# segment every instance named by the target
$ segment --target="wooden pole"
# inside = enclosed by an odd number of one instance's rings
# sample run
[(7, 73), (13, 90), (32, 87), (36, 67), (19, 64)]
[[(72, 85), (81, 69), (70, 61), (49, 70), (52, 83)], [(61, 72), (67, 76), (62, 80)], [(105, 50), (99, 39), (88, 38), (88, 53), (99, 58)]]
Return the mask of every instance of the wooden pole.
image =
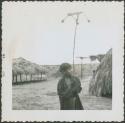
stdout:
[(16, 84), (17, 82), (17, 73), (16, 75)]
[(76, 34), (78, 22), (79, 15), (77, 15), (76, 23), (75, 28), (74, 37), (73, 46), (73, 76), (75, 73), (75, 65), (74, 64), (75, 64), (74, 60), (75, 52), (75, 46), (76, 38)]

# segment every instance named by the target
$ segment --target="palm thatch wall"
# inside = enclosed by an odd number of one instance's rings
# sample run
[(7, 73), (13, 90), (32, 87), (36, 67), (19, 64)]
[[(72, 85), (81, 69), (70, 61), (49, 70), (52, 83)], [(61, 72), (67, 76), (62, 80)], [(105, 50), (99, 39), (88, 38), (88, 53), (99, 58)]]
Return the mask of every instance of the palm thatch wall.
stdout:
[(92, 95), (101, 96), (112, 97), (112, 49), (110, 49), (102, 60), (99, 66), (97, 68), (95, 72), (94, 70), (94, 73), (90, 83), (89, 90), (90, 94)]

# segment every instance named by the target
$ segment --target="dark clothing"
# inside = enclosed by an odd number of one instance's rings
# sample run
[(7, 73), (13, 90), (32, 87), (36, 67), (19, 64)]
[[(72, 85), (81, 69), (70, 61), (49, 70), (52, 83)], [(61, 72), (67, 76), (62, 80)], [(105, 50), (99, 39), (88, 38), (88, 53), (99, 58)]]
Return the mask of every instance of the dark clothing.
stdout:
[(80, 100), (78, 93), (80, 93), (81, 89), (82, 89), (81, 86), (80, 80), (76, 77), (72, 76), (64, 76), (59, 80), (58, 84), (57, 89), (60, 101), (60, 109), (63, 110), (83, 110), (83, 107)]
[(60, 101), (60, 109), (63, 110), (75, 110), (75, 99), (77, 98), (71, 98), (67, 99), (59, 97)]
[(80, 100), (79, 96), (77, 94), (75, 104), (75, 110), (83, 110), (84, 109)]

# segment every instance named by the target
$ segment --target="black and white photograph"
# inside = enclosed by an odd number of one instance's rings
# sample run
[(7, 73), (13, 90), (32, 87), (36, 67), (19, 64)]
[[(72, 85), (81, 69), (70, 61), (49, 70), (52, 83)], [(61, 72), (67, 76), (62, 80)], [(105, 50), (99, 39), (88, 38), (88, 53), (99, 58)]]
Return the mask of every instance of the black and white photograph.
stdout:
[[(75, 113), (80, 112), (80, 120), (93, 121), (100, 120), (107, 121), (122, 120), (123, 116), (123, 61), (123, 26), (123, 15), (124, 11), (123, 2), (95, 2), (89, 1), (83, 2), (78, 1), (68, 2), (63, 2), (59, 1), (53, 2), (50, 1), (46, 2), (16, 2), (2, 2), (2, 45), (3, 49), (2, 52), (4, 57), (2, 57), (3, 73), (2, 81), (3, 91), (2, 90), (3, 119), (11, 121), (33, 121), (31, 120), (40, 121), (40, 115), (42, 120), (47, 119), (47, 116), (55, 119), (53, 110), (57, 113), (62, 120), (68, 119), (65, 113), (74, 113), (69, 119), (74, 120)], [(49, 116), (45, 113), (47, 111), (52, 113), (48, 114), (53, 116)], [(60, 111), (65, 114), (61, 117), (61, 112), (57, 112)], [(31, 117), (31, 112), (35, 116)], [(118, 114), (116, 116), (116, 109)], [(106, 113), (105, 117), (103, 113)], [(31, 119), (28, 119), (30, 115)], [(21, 113), (23, 114), (20, 118)], [(16, 119), (14, 116), (15, 113)]]

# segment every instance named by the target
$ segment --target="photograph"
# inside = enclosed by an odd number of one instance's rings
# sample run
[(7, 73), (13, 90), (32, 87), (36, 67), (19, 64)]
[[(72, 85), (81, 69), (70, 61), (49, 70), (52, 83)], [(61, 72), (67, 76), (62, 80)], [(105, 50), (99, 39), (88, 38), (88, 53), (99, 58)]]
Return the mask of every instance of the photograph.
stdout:
[[(4, 89), (3, 90), (10, 99), (9, 110), (20, 113), (34, 111), (58, 111), (71, 110), (68, 112), (76, 112), (85, 113), (89, 111), (95, 112), (99, 111), (104, 113), (114, 111), (117, 101), (115, 97), (120, 99), (118, 104), (122, 104), (123, 95), (121, 85), (123, 84), (122, 77), (122, 62), (124, 41), (123, 40), (123, 8), (123, 2), (98, 2), (86, 1), (80, 2), (76, 1), (70, 2), (64, 2), (58, 1), (54, 2), (50, 1), (46, 2), (21, 2), (2, 2), (2, 35), (3, 55), (6, 55), (3, 59), (3, 65), (5, 69), (5, 80), (3, 76), (3, 87), (10, 90), (6, 93)], [(2, 98), (4, 103), (7, 98)], [(119, 87), (115, 91), (115, 87)], [(117, 73), (119, 69), (119, 75)], [(118, 91), (118, 95), (114, 95), (117, 93)], [(11, 94), (10, 98), (8, 94)], [(122, 96), (117, 96), (121, 94)]]

